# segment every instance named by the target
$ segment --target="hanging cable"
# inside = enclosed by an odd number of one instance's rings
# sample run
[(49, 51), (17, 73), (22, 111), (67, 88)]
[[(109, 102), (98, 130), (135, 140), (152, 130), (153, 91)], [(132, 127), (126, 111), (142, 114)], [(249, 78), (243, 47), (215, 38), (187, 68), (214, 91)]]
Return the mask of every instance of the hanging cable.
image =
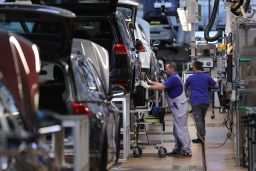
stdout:
[(217, 40), (222, 37), (222, 32), (220, 31), (218, 31), (216, 35), (212, 37), (209, 36), (209, 33), (214, 23), (217, 13), (219, 4), (219, 0), (215, 0), (213, 10), (211, 15), (210, 20), (204, 32), (204, 36), (206, 41), (212, 42)]

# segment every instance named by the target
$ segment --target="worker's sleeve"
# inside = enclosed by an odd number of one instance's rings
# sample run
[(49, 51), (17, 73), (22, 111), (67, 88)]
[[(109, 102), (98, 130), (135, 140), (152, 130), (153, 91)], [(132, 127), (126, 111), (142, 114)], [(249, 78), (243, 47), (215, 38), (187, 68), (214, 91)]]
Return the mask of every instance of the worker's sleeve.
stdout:
[[(174, 81), (174, 77), (170, 77), (163, 83), (166, 89), (172, 88), (171, 87), (175, 84), (173, 83)], [(176, 77), (176, 76), (175, 75), (175, 77)]]
[(190, 75), (186, 80), (184, 87), (185, 86), (187, 89), (190, 85), (191, 79)]
[(216, 82), (213, 78), (209, 76), (208, 82), (210, 86), (214, 86), (216, 83)]

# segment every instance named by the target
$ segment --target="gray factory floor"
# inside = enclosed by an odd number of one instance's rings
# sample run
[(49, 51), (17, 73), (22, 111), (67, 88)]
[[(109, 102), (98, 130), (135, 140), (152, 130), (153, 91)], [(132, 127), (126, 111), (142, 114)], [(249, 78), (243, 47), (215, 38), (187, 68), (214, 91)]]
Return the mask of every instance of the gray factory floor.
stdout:
[[(200, 144), (195, 144), (191, 143), (192, 153), (192, 157), (181, 158), (179, 157), (171, 157), (159, 158), (156, 149), (152, 146), (141, 146), (144, 154), (139, 158), (134, 158), (132, 155), (132, 150), (130, 150), (130, 155), (129, 159), (125, 162), (121, 162), (109, 170), (114, 171), (131, 171), (129, 170), (138, 171), (199, 171), (203, 170), (202, 159), (202, 149)], [(206, 138), (206, 146), (205, 144), (206, 157), (207, 171), (245, 171), (249, 169), (235, 166), (235, 159), (233, 153), (233, 140), (229, 139), (226, 142), (223, 146), (218, 148), (213, 148), (219, 146), (225, 141), (227, 133), (228, 132), (226, 128), (223, 124), (223, 114), (219, 114), (218, 109), (215, 109), (215, 119), (211, 119), (212, 110), (209, 108), (206, 118), (206, 129), (207, 133)], [(166, 123), (166, 129), (164, 137), (164, 147), (166, 147), (168, 152), (170, 152), (174, 144), (172, 132), (172, 127), (171, 114), (167, 113), (165, 117)], [(196, 132), (195, 125), (191, 117), (189, 115), (189, 128), (191, 139), (196, 138)], [(160, 140), (160, 137), (156, 138), (157, 135), (152, 135), (152, 142), (154, 138)], [(145, 135), (140, 135), (141, 139), (145, 139)], [(150, 134), (148, 139), (151, 140)]]

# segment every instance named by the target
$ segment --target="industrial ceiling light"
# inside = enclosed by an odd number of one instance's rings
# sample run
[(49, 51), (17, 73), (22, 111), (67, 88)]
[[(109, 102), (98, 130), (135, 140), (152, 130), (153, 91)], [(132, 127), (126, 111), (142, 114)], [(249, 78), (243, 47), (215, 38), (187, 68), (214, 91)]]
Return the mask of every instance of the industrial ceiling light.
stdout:
[(185, 8), (177, 8), (177, 10), (180, 21), (183, 31), (191, 31), (191, 25), (189, 22), (188, 24), (187, 15)]

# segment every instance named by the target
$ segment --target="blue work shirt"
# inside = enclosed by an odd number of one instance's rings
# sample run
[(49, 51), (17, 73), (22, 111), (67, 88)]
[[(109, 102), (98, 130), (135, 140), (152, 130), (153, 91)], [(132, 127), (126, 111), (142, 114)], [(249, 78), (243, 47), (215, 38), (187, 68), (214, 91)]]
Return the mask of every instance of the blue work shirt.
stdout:
[(174, 74), (169, 76), (168, 76), (167, 80), (164, 83), (165, 86), (168, 93), (168, 96), (172, 99), (173, 99), (181, 95), (183, 91), (183, 86), (181, 82), (180, 78), (179, 78), (177, 73)]
[(214, 86), (216, 83), (209, 75), (202, 72), (198, 72), (188, 77), (185, 84), (185, 87), (190, 87), (191, 93), (191, 103), (192, 105), (201, 104), (208, 104), (210, 103), (209, 90), (208, 92), (209, 87)]

